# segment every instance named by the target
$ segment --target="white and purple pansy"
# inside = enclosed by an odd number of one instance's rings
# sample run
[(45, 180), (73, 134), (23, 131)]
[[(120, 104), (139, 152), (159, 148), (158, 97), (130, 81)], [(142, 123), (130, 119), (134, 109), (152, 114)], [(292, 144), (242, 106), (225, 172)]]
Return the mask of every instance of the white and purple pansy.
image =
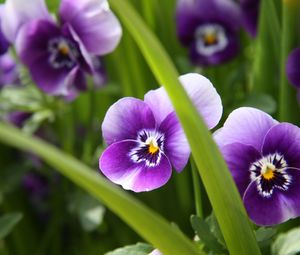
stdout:
[(231, 113), (221, 129), (217, 130), (214, 136), (221, 150), (239, 190), (248, 214), (252, 221), (258, 225), (275, 225), (296, 217), (300, 216), (300, 128), (290, 123), (280, 123), (267, 114), (259, 110), (252, 108), (244, 107), (236, 110)]
[(241, 25), (241, 11), (238, 5), (232, 0), (178, 0), (177, 3), (176, 19), (177, 27), (177, 33), (180, 40), (183, 45), (189, 48), (190, 57), (193, 63), (203, 66), (217, 65), (232, 59), (239, 51), (239, 43), (238, 32)]
[[(172, 166), (177, 172), (181, 172), (187, 163), (190, 155), (190, 148), (182, 128), (178, 120), (171, 103), (164, 88), (149, 91), (144, 97), (144, 101), (136, 98), (128, 97), (121, 99), (111, 106), (106, 114), (102, 126), (103, 137), (108, 146), (101, 156), (99, 162), (99, 166), (102, 173), (110, 180), (115, 183), (123, 186), (123, 188), (137, 192), (149, 191), (161, 187), (170, 179), (172, 172)], [(208, 79), (198, 74), (193, 73), (180, 76), (179, 79), (201, 115), (210, 129), (217, 125), (222, 115), (222, 106), (220, 97), (213, 86)]]
[(7, 0), (5, 4), (6, 14), (3, 18), (2, 27), (4, 33), (11, 41), (15, 42), (17, 53), (21, 60), (28, 68), (31, 74), (32, 78), (43, 91), (49, 94), (65, 96), (69, 98), (76, 96), (77, 92), (87, 89), (86, 79), (86, 75), (91, 75), (96, 86), (102, 84), (105, 79), (103, 77), (103, 68), (99, 68), (101, 65), (99, 57), (109, 53), (114, 50), (121, 38), (122, 30), (118, 20), (110, 10), (106, 0), (62, 0), (59, 9), (58, 22), (51, 16), (46, 7), (44, 0), (35, 0), (29, 3), (18, 0)]

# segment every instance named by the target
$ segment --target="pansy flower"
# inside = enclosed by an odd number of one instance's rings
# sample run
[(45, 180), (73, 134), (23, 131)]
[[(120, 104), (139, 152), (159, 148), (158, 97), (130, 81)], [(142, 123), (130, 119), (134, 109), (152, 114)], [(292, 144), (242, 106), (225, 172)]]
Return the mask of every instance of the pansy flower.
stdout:
[(19, 70), (17, 65), (15, 61), (11, 56), (9, 53), (6, 53), (0, 56), (0, 89), (8, 85), (15, 85), (19, 84)]
[(299, 89), (300, 87), (300, 48), (296, 48), (290, 53), (287, 60), (286, 69), (287, 77), (290, 83)]
[(191, 60), (196, 64), (204, 66), (220, 64), (233, 58), (239, 52), (239, 43), (238, 32), (241, 22), (241, 18), (239, 6), (234, 1), (230, 0), (178, 0), (176, 17), (177, 25), (177, 33), (179, 38), (183, 45), (189, 48), (190, 56)]
[(267, 114), (254, 108), (243, 107), (236, 110), (230, 114), (223, 127), (215, 133), (215, 139), (219, 146), (227, 163), (241, 195), (246, 209), (251, 220), (258, 225), (272, 225), (281, 223), (289, 219), (294, 218), (300, 215), (300, 128), (290, 123), (279, 123)]
[(257, 35), (257, 31), (259, 15), (260, 4), (260, 0), (240, 0), (241, 7), (242, 13), (243, 23), (245, 28), (252, 37), (254, 37)]
[[(5, 36), (4, 35), (1, 29), (0, 30), (0, 55), (1, 55), (7, 52), (7, 51), (9, 47), (9, 43)], [(2, 18), (4, 11), (4, 5), (2, 4), (0, 4), (0, 25), (2, 22)]]
[(150, 254), (149, 252), (149, 255), (164, 255), (157, 249), (153, 250)]
[[(108, 146), (101, 156), (99, 163), (100, 169), (105, 176), (113, 182), (123, 186), (123, 188), (137, 192), (148, 191), (161, 187), (171, 178), (172, 166), (177, 172), (181, 172), (187, 163), (190, 153), (190, 148), (180, 124), (177, 118), (171, 103), (164, 88), (160, 88), (155, 90), (150, 91), (145, 95), (144, 100), (128, 97), (121, 99), (111, 106), (106, 114), (102, 126), (102, 131), (104, 139)], [(198, 74), (186, 74), (179, 78), (185, 89), (210, 129), (216, 126), (220, 119), (222, 114), (222, 107), (221, 100), (215, 89), (208, 79)]]
[(116, 17), (110, 10), (106, 0), (62, 0), (59, 9), (59, 22), (55, 22), (54, 18), (48, 13), (43, 0), (35, 0), (29, 3), (24, 1), (16, 0), (8, 0), (5, 6), (7, 10), (2, 27), (7, 34), (7, 37), (16, 42), (16, 48), (18, 55), (23, 63), (28, 67), (33, 79), (42, 90), (47, 93), (52, 95), (73, 96), (78, 92), (86, 89), (86, 74), (91, 75), (94, 79), (94, 83), (97, 85), (104, 80), (99, 77), (103, 74), (103, 70), (99, 68), (99, 57), (113, 51), (119, 42), (122, 31), (119, 23)]

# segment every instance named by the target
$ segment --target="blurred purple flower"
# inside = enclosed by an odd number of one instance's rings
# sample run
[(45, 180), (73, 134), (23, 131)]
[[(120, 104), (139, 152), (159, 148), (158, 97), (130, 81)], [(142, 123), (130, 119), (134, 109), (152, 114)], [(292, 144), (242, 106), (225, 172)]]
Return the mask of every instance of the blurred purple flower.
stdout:
[(287, 60), (286, 69), (287, 77), (291, 84), (295, 86), (295, 87), (299, 89), (300, 87), (300, 48), (295, 48), (290, 54)]
[(238, 32), (241, 22), (241, 15), (239, 7), (234, 1), (230, 0), (178, 0), (177, 5), (176, 19), (177, 25), (177, 33), (183, 45), (189, 48), (190, 56), (191, 60), (196, 64), (204, 66), (213, 65), (218, 65), (231, 59), (239, 52), (239, 43)]
[(96, 87), (102, 85), (105, 78), (100, 78), (103, 74), (103, 69), (99, 69), (99, 56), (109, 53), (114, 50), (119, 42), (122, 31), (118, 20), (110, 10), (106, 0), (62, 0), (59, 11), (60, 24), (57, 25), (46, 9), (45, 4), (43, 0), (34, 0), (34, 2), (29, 4), (19, 0), (8, 0), (5, 7), (9, 10), (4, 23), (2, 27), (11, 40), (16, 40), (16, 49), (19, 56), (22, 61), (29, 69), (33, 79), (42, 90), (51, 95), (61, 95), (72, 99), (78, 92), (87, 89), (86, 78), (87, 74), (92, 75)]
[(252, 37), (256, 37), (257, 33), (258, 22), (259, 16), (260, 0), (240, 0), (241, 8), (242, 12), (243, 22), (245, 28)]
[[(166, 92), (164, 88), (160, 88), (149, 92), (144, 96), (144, 101), (129, 97), (121, 99), (109, 108), (102, 125), (102, 129), (104, 140), (109, 146), (103, 153), (99, 161), (99, 168), (106, 177), (116, 184), (122, 185), (124, 189), (128, 189), (137, 192), (149, 191), (161, 187), (168, 181), (171, 176), (173, 166), (177, 172), (181, 172), (187, 163), (190, 153), (189, 145)], [(208, 127), (212, 128), (216, 126), (220, 119), (222, 114), (222, 106), (220, 97), (213, 86), (208, 79), (198, 74), (186, 74), (179, 78), (185, 89), (193, 101), (196, 107), (205, 120)]]
[[(0, 55), (1, 55), (7, 52), (8, 48), (9, 48), (9, 43), (5, 36), (4, 35), (1, 29), (0, 30)], [(4, 14), (4, 4), (0, 4), (0, 26), (2, 23), (2, 18)]]
[(287, 123), (279, 123), (267, 114), (259, 110), (252, 108), (244, 107), (236, 110), (230, 114), (223, 127), (215, 133), (215, 139), (221, 150), (239, 190), (248, 214), (252, 221), (259, 225), (272, 225), (281, 223), (289, 219), (300, 216), (300, 130), (297, 126)]
[(29, 119), (32, 115), (32, 113), (23, 112), (19, 111), (9, 113), (6, 117), (6, 120), (12, 124), (18, 127), (22, 127), (24, 125), (25, 121)]
[(7, 53), (0, 56), (0, 89), (8, 85), (17, 85), (19, 82), (19, 76), (18, 67), (16, 63), (9, 53)]

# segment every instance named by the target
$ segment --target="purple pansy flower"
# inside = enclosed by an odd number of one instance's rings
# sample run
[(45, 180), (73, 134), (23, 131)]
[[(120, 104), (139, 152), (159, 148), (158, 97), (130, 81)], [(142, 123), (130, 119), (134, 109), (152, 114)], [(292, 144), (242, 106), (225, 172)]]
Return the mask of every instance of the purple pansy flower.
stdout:
[(299, 89), (300, 87), (300, 48), (295, 48), (290, 54), (287, 60), (286, 69), (287, 77), (291, 84), (295, 86), (295, 87)]
[[(132, 190), (136, 192), (149, 191), (160, 187), (166, 183), (171, 176), (173, 166), (177, 172), (181, 172), (187, 163), (190, 153), (190, 149), (184, 133), (174, 111), (171, 103), (164, 88), (148, 91), (143, 100), (128, 97), (121, 99), (109, 108), (102, 125), (102, 129), (104, 140), (109, 146), (103, 153), (99, 161), (99, 167), (103, 174), (114, 183), (122, 185), (124, 189)], [(208, 79), (198, 74), (186, 74), (179, 78), (182, 84), (210, 129), (216, 126), (220, 119), (222, 114), (222, 107), (221, 100), (215, 89)]]
[[(1, 29), (0, 30), (0, 55), (1, 55), (7, 52), (7, 51), (9, 47), (9, 43), (5, 36), (4, 35)], [(0, 4), (0, 26), (2, 22), (2, 18), (4, 14), (4, 5), (2, 4)]]
[(238, 32), (241, 22), (241, 18), (239, 6), (233, 0), (178, 0), (176, 17), (177, 25), (177, 33), (183, 45), (189, 48), (191, 60), (196, 64), (205, 66), (210, 65), (217, 65), (233, 58), (239, 52), (239, 43)]
[(242, 12), (243, 22), (245, 28), (252, 37), (255, 37), (257, 34), (258, 20), (259, 16), (260, 0), (240, 0), (241, 8)]
[(281, 223), (291, 218), (294, 218), (300, 215), (300, 130), (297, 126), (287, 123), (279, 123), (267, 114), (259, 110), (252, 108), (245, 107), (235, 110), (230, 114), (223, 127), (215, 133), (215, 139), (221, 150), (239, 190), (248, 214), (252, 221), (259, 225), (272, 225)]
[[(59, 24), (57, 24), (47, 11), (43, 0), (35, 0), (36, 5), (18, 0), (7, 0), (6, 7), (11, 15), (7, 15), (3, 27), (10, 39), (16, 41), (16, 49), (19, 56), (23, 63), (29, 68), (32, 78), (42, 90), (51, 95), (61, 95), (70, 98), (74, 97), (78, 92), (86, 89), (86, 75), (92, 75), (95, 85), (101, 85), (105, 79), (100, 77), (103, 75), (103, 69), (99, 68), (100, 64), (99, 56), (109, 53), (114, 50), (119, 42), (122, 31), (118, 20), (110, 10), (106, 0), (62, 0), (59, 11)], [(20, 16), (20, 18), (13, 20), (14, 16)], [(9, 8), (18, 5), (17, 9)]]
[(18, 67), (16, 63), (9, 53), (7, 53), (0, 56), (0, 89), (8, 85), (17, 85), (19, 82), (19, 72)]

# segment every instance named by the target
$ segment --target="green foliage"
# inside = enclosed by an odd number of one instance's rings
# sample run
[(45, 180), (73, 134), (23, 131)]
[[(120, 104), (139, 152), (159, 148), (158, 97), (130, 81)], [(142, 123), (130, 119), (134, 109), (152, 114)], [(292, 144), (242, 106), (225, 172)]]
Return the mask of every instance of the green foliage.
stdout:
[(16, 225), (22, 218), (23, 217), (21, 213), (11, 213), (9, 214), (5, 214), (4, 216), (0, 217), (0, 240), (6, 237), (13, 229)]
[(294, 255), (299, 254), (300, 250), (300, 227), (293, 229), (284, 234), (280, 234), (272, 245), (272, 254), (275, 255)]
[(104, 255), (148, 255), (153, 249), (154, 248), (150, 245), (142, 243), (136, 243), (138, 244), (126, 246), (107, 253)]

